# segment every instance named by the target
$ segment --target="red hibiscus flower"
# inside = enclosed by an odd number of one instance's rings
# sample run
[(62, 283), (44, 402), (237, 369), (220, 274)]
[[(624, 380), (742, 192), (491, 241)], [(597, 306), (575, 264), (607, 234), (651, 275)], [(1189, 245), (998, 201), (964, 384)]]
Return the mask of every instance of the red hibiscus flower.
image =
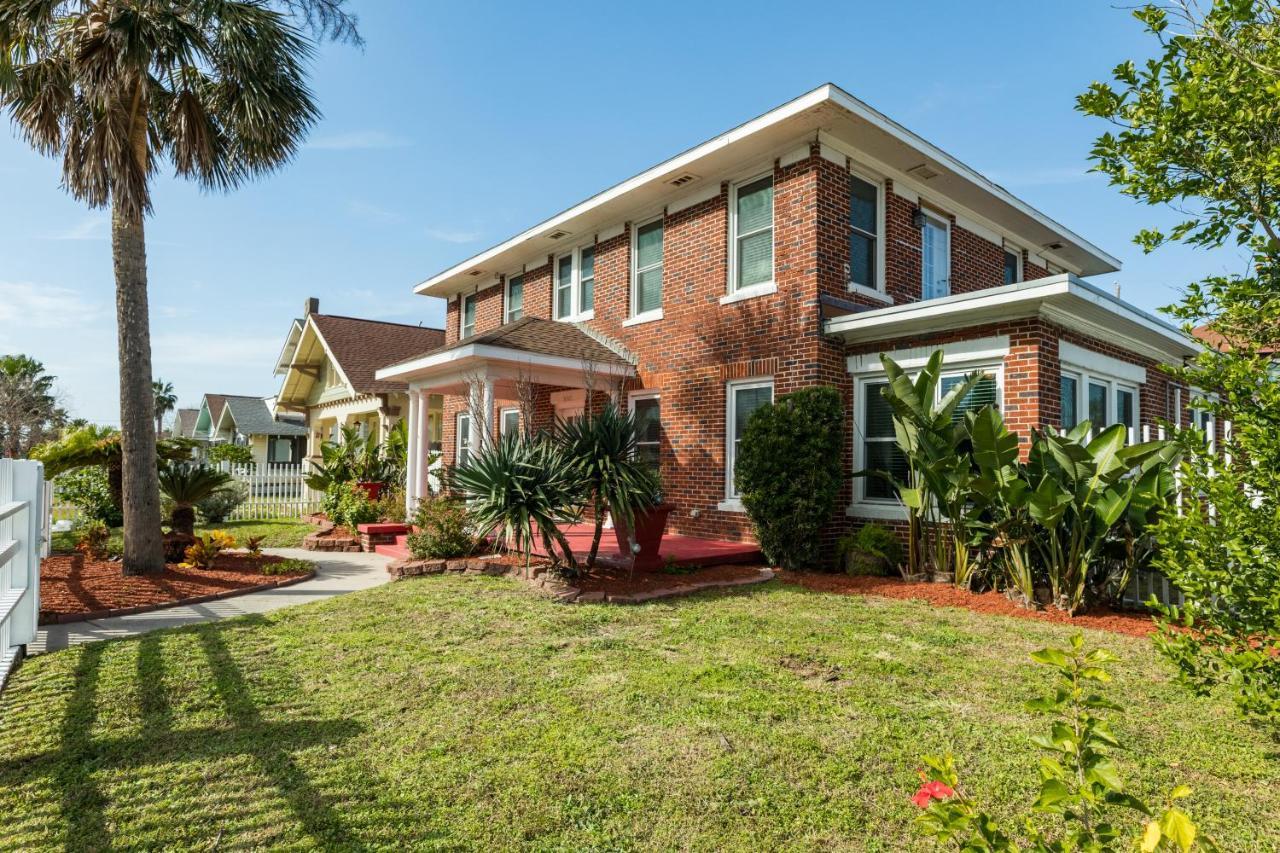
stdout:
[(933, 800), (942, 800), (954, 796), (955, 792), (951, 787), (939, 781), (929, 781), (924, 783), (911, 799), (914, 804), (921, 809), (928, 808)]

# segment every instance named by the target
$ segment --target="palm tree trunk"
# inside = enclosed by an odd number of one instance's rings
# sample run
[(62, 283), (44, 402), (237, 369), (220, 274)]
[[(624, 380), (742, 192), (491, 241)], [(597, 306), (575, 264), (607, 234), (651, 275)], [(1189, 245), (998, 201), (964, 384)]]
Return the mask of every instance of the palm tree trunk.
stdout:
[(122, 468), (122, 507), (124, 526), (123, 571), (125, 575), (158, 574), (164, 569), (154, 416), (144, 223), (141, 213), (129, 213), (113, 202), (112, 219), (113, 264), (115, 273), (119, 360)]

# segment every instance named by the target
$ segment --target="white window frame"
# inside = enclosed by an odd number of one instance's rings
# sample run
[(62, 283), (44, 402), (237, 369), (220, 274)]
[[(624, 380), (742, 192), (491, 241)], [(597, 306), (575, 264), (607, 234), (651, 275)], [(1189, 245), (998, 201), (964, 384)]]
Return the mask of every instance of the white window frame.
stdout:
[(507, 423), (507, 419), (509, 415), (516, 415), (515, 429), (519, 432), (519, 420), (520, 412), (519, 408), (513, 407), (506, 407), (499, 410), (499, 436), (504, 437), (509, 434)]
[(733, 430), (736, 419), (736, 391), (769, 387), (771, 402), (776, 400), (774, 377), (755, 377), (728, 381), (725, 385), (725, 467), (724, 471), (725, 485), (725, 500), (720, 503), (718, 508), (724, 511), (737, 512), (745, 512), (739, 493), (735, 493), (733, 476), (736, 465), (736, 451)]
[(1092, 424), (1092, 434), (1097, 435), (1103, 430), (1117, 423), (1123, 423), (1119, 419), (1118, 392), (1122, 391), (1132, 393), (1134, 402), (1131, 423), (1124, 424), (1128, 429), (1128, 444), (1136, 443), (1141, 415), (1141, 388), (1139, 384), (1113, 376), (1094, 368), (1085, 368), (1072, 364), (1063, 364), (1059, 374), (1073, 376), (1077, 381), (1076, 393), (1077, 423), (1086, 420), (1092, 420), (1089, 416), (1089, 389), (1092, 384), (1106, 388), (1107, 416), (1110, 423), (1102, 425)]
[[(581, 253), (584, 248), (595, 248), (595, 244), (591, 243), (576, 247), (556, 255), (553, 259), (551, 271), (552, 309), (553, 319), (564, 322), (583, 322), (594, 318), (594, 294), (593, 296), (593, 308), (585, 311), (581, 310), (582, 281), (581, 276)], [(561, 261), (566, 258), (570, 258), (569, 307), (569, 314), (559, 315), (559, 295), (561, 286), (559, 276)], [(594, 284), (596, 277), (593, 273), (592, 279)]]
[[(1025, 281), (1025, 261), (1022, 248), (1012, 243), (1005, 241), (1003, 245), (1003, 252), (1016, 257), (1016, 264), (1015, 281), (1012, 283), (1019, 283)], [(1002, 276), (1003, 274), (1003, 256), (1002, 258)]]
[(876, 190), (876, 223), (877, 233), (874, 237), (875, 245), (874, 271), (876, 284), (873, 288), (852, 281), (852, 265), (848, 264), (845, 274), (847, 290), (887, 302), (885, 255), (885, 235), (886, 221), (885, 210), (886, 198), (884, 178), (859, 168), (850, 167), (849, 176), (871, 184)]
[[(736, 301), (743, 299), (777, 292), (776, 277), (777, 248), (776, 231), (776, 178), (772, 170), (770, 170), (730, 184), (728, 205), (729, 223), (728, 278), (725, 297), (722, 302)], [(771, 240), (771, 274), (769, 280), (740, 288), (736, 285), (739, 261), (738, 254), (739, 241), (742, 236), (737, 233), (738, 219), (737, 206), (739, 189), (769, 177), (774, 192), (769, 229)], [(761, 228), (751, 234), (758, 234), (766, 229)]]
[[(1190, 411), (1191, 426), (1205, 432), (1207, 446), (1210, 453), (1217, 453), (1217, 430), (1216, 415), (1209, 404), (1216, 401), (1216, 397), (1205, 393), (1199, 389), (1194, 388), (1190, 390), (1192, 395)], [(1203, 422), (1207, 420), (1207, 427)]]
[(946, 293), (936, 296), (930, 296), (925, 293), (925, 260), (924, 231), (926, 226), (922, 226), (920, 230), (921, 240), (921, 267), (920, 292), (922, 301), (931, 299), (944, 298), (953, 294), (952, 283), (953, 268), (952, 257), (953, 244), (952, 225), (950, 217), (926, 207), (920, 207), (926, 219), (944, 227), (947, 243), (946, 261), (947, 265), (947, 275), (945, 279), (947, 283)]
[(478, 314), (478, 306), (476, 302), (479, 293), (471, 293), (460, 296), (459, 331), (459, 336), (460, 340), (474, 336), (476, 328), (476, 318), (473, 313), (473, 321), (468, 332), (466, 322), (466, 316), (467, 306), (469, 302), (476, 306), (475, 313)]
[[(641, 391), (633, 391), (628, 394), (627, 408), (628, 412), (634, 416), (636, 402), (643, 400), (657, 400), (659, 407), (659, 430), (658, 451), (660, 457), (661, 447), (662, 421), (662, 415), (661, 392), (657, 391), (639, 390)], [(644, 441), (637, 441), (637, 444), (650, 444), (650, 442)]]
[(662, 261), (658, 264), (662, 269), (662, 295), (665, 299), (666, 272), (665, 263), (666, 231), (664, 214), (660, 214), (633, 223), (630, 236), (630, 253), (629, 319), (623, 322), (623, 326), (663, 319), (662, 299), (658, 308), (641, 313), (637, 312), (638, 283), (639, 273), (653, 268), (653, 266), (640, 270), (638, 266), (638, 234), (640, 229), (657, 221), (663, 221)]
[[(597, 246), (594, 242), (580, 246), (575, 249), (574, 279), (574, 300), (573, 304), (579, 321), (594, 319), (594, 303), (595, 285), (597, 278), (595, 271), (595, 254)], [(582, 274), (583, 267), (582, 260), (582, 254), (587, 249), (591, 249), (593, 256), (593, 270), (590, 279), (592, 283), (592, 307), (586, 310), (582, 306), (582, 296), (585, 291), (583, 285), (585, 279)], [(665, 232), (664, 234), (664, 248), (665, 246)]]
[[(503, 306), (504, 311), (503, 316), (504, 324), (514, 322), (525, 317), (524, 302), (524, 273), (517, 273), (504, 277), (504, 283)], [(516, 318), (512, 318), (511, 297), (511, 284), (514, 279), (520, 279), (522, 286), (522, 303), (520, 309), (520, 317)]]
[(455, 446), (454, 463), (455, 467), (461, 467), (464, 463), (462, 458), (465, 451), (468, 462), (471, 452), (471, 414), (466, 411), (461, 411), (456, 414), (455, 423)]

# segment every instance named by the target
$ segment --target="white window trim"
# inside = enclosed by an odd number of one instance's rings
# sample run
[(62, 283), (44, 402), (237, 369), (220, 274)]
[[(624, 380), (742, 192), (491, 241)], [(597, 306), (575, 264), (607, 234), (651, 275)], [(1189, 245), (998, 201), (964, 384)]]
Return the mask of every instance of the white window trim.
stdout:
[(947, 292), (939, 296), (925, 296), (925, 282), (924, 243), (923, 239), (924, 227), (921, 228), (921, 268), (920, 291), (922, 300), (942, 298), (952, 295), (953, 291), (952, 285), (953, 265), (952, 256), (953, 244), (952, 225), (950, 217), (922, 205), (921, 209), (925, 217), (935, 223), (944, 226), (947, 240), (947, 250), (946, 254), (947, 266)]
[(776, 400), (774, 377), (755, 377), (725, 382), (725, 448), (724, 461), (725, 500), (718, 505), (719, 510), (733, 512), (745, 512), (740, 496), (734, 493), (733, 474), (736, 462), (736, 453), (732, 432), (736, 417), (736, 391), (767, 387), (771, 390), (771, 400)]
[[(454, 466), (461, 465), (460, 459), (463, 449), (467, 451), (468, 461), (472, 450), (470, 446), (471, 432), (471, 415), (466, 410), (456, 413), (455, 422), (455, 441)], [(466, 435), (466, 447), (463, 446), (463, 435)], [(465, 420), (466, 426), (464, 431), (463, 425)]]
[[(950, 352), (944, 351), (944, 362), (939, 377), (938, 393), (941, 393), (941, 380), (948, 377), (961, 376), (980, 371), (994, 375), (997, 385), (997, 395), (1002, 413), (1006, 407), (1006, 391), (1003, 354), (995, 354), (989, 349), (975, 349), (969, 352), (961, 351), (953, 359)], [(865, 438), (862, 423), (868, 386), (885, 383), (888, 378), (881, 367), (879, 371), (867, 370), (855, 374), (852, 414), (853, 426), (852, 431), (854, 471), (866, 469)], [(852, 501), (845, 511), (848, 516), (886, 520), (906, 519), (909, 514), (898, 499), (866, 498), (866, 477), (854, 479)], [(922, 365), (917, 365), (912, 369), (902, 365), (914, 382)], [(971, 343), (981, 344), (990, 339)]]
[[(634, 415), (636, 402), (642, 400), (657, 400), (659, 403), (659, 455), (661, 451), (662, 418), (661, 399), (662, 396), (660, 391), (645, 390), (630, 391), (627, 398), (627, 411)], [(644, 442), (643, 443), (648, 444), (651, 442)]]
[(1089, 389), (1091, 385), (1105, 387), (1107, 392), (1107, 409), (1109, 424), (1102, 425), (1092, 424), (1092, 431), (1095, 435), (1114, 424), (1123, 422), (1118, 420), (1119, 408), (1117, 401), (1117, 392), (1124, 391), (1132, 394), (1134, 402), (1131, 423), (1124, 424), (1128, 429), (1128, 444), (1136, 444), (1141, 420), (1141, 389), (1139, 385), (1094, 369), (1084, 368), (1075, 364), (1063, 363), (1059, 374), (1072, 376), (1077, 382), (1077, 394), (1076, 405), (1077, 423), (1089, 419)]
[[(726, 290), (727, 296), (750, 292), (745, 298), (762, 295), (765, 288), (772, 287), (772, 292), (776, 292), (776, 250), (777, 246), (776, 233), (776, 180), (772, 169), (730, 184), (728, 204), (728, 234), (729, 238), (728, 257), (728, 278)], [(754, 183), (768, 177), (772, 182), (771, 188), (774, 192), (771, 208), (771, 218), (768, 228), (771, 239), (771, 273), (770, 280), (741, 288), (737, 288), (738, 256), (737, 252), (740, 236), (737, 232), (738, 217), (737, 210), (738, 192), (741, 187)], [(752, 233), (757, 235), (766, 229), (762, 228)]]
[[(559, 254), (554, 257), (552, 265), (552, 307), (553, 319), (564, 322), (583, 322), (594, 319), (594, 296), (592, 309), (587, 311), (579, 311), (581, 291), (581, 251), (587, 244)], [(570, 258), (570, 283), (569, 287), (570, 313), (563, 316), (556, 316), (559, 302), (559, 271), (561, 259)], [(588, 244), (593, 248), (595, 244)]]
[[(575, 252), (574, 277), (574, 309), (577, 313), (578, 321), (594, 319), (594, 309), (595, 287), (597, 279), (595, 271), (595, 252), (597, 244), (592, 243), (576, 247)], [(591, 277), (592, 285), (592, 305), (590, 309), (582, 310), (581, 303), (583, 291), (582, 260), (582, 252), (588, 248), (592, 250), (593, 256), (593, 272)]]
[(516, 321), (511, 318), (511, 297), (510, 286), (513, 279), (520, 279), (522, 283), (522, 304), (520, 309), (521, 315), (521, 320), (526, 314), (523, 303), (524, 295), (524, 273), (518, 273), (504, 277), (503, 310), (503, 320), (504, 324)]
[(771, 281), (740, 289), (732, 293), (724, 295), (719, 298), (719, 304), (725, 305), (760, 297), (776, 293), (778, 289), (775, 282)]
[(885, 237), (886, 221), (885, 200), (885, 179), (860, 168), (851, 167), (848, 174), (872, 185), (876, 188), (877, 203), (875, 246), (875, 276), (877, 284), (873, 287), (853, 282), (851, 263), (847, 268), (845, 277), (847, 290), (852, 293), (856, 293), (891, 304), (893, 300), (887, 294), (885, 276), (886, 272), (885, 255)]
[(1218, 399), (1216, 395), (1206, 394), (1200, 389), (1192, 387), (1190, 410), (1191, 426), (1197, 429), (1202, 429), (1201, 418), (1207, 418), (1209, 422), (1206, 432), (1207, 445), (1210, 453), (1217, 453), (1217, 425), (1216, 414), (1209, 406)]
[[(665, 297), (666, 274), (665, 259), (666, 236), (664, 215), (660, 214), (633, 223), (630, 236), (630, 258), (629, 321), (622, 324), (628, 325), (662, 319), (662, 302)], [(658, 265), (662, 270), (662, 280), (660, 306), (644, 313), (637, 313), (638, 281), (639, 274), (637, 245), (639, 229), (656, 221), (663, 221), (662, 259)]]
[(517, 417), (517, 422), (516, 429), (519, 430), (519, 418), (520, 410), (515, 407), (506, 407), (499, 410), (499, 436), (504, 437), (508, 434), (505, 428), (506, 423), (506, 419), (509, 414), (515, 414)]
[[(466, 313), (468, 301), (475, 305), (479, 293), (463, 294), (460, 301), (459, 328), (459, 340), (474, 336), (476, 332), (476, 323), (474, 320), (471, 325), (469, 334), (466, 330)], [(478, 314), (478, 304), (473, 315)]]

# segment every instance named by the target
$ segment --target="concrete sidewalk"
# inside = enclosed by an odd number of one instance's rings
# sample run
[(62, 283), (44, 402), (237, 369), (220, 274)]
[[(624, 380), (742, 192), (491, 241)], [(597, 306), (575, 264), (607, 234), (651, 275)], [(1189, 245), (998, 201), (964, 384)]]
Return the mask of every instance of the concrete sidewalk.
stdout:
[(178, 627), (247, 614), (264, 613), (284, 607), (321, 600), (386, 583), (389, 578), (385, 568), (389, 558), (371, 553), (324, 553), (292, 549), (265, 549), (269, 554), (312, 561), (317, 565), (316, 576), (310, 580), (284, 587), (245, 594), (203, 604), (175, 606), (145, 613), (97, 620), (45, 626), (39, 628), (35, 642), (28, 646), (28, 654), (38, 654), (88, 642), (136, 635), (160, 628)]

